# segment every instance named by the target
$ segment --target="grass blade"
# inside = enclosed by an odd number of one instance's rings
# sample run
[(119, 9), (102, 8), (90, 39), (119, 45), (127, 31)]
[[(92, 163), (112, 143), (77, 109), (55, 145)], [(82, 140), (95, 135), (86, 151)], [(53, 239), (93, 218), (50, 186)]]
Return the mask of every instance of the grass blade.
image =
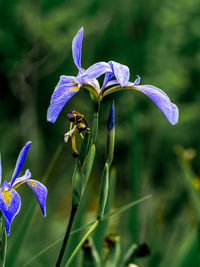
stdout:
[[(150, 195), (147, 196), (139, 199), (140, 200), (134, 201), (120, 208), (115, 210), (115, 211), (105, 214), (101, 221), (104, 221), (110, 218), (110, 217), (118, 215), (123, 212), (144, 201), (145, 200), (149, 199), (152, 196)], [(24, 267), (26, 266), (35, 260), (43, 254), (58, 244), (64, 239), (62, 238), (59, 239), (55, 241), (47, 247), (41, 251), (28, 261), (21, 267)], [(93, 221), (78, 228), (71, 232), (70, 235), (72, 235), (87, 228), (92, 225), (97, 221), (95, 220), (93, 220)]]

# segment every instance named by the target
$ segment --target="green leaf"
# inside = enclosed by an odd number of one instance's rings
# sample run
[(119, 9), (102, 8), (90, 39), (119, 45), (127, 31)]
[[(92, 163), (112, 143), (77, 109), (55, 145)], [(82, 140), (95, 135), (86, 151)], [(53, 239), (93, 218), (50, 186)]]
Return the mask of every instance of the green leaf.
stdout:
[(86, 132), (84, 138), (83, 144), (82, 144), (79, 158), (81, 165), (82, 166), (88, 153), (89, 148), (91, 139), (91, 134)]
[(93, 120), (92, 130), (91, 132), (93, 140), (93, 144), (95, 144), (98, 132), (98, 124), (99, 112), (100, 104), (98, 103), (94, 103), (94, 107)]
[(108, 237), (107, 236), (106, 241), (109, 237), (109, 249), (105, 262), (103, 266), (106, 267), (114, 267), (118, 266), (118, 263), (120, 258), (121, 250), (120, 241), (120, 237), (116, 235), (112, 235)]
[(95, 145), (93, 144), (89, 152), (87, 157), (84, 162), (83, 167), (84, 176), (83, 180), (82, 189), (82, 194), (84, 191), (89, 178), (92, 168), (95, 156)]
[[(109, 189), (107, 201), (105, 209), (105, 213), (109, 213), (110, 211), (111, 206), (113, 201), (115, 192), (116, 174), (116, 170), (115, 168), (111, 168), (109, 182)], [(102, 237), (104, 237), (106, 235), (108, 226), (108, 220), (101, 222), (101, 223), (98, 227), (94, 233), (94, 236), (93, 236), (96, 247), (99, 252), (100, 253), (101, 253), (102, 247)]]
[[(101, 220), (102, 221), (104, 221), (110, 218), (110, 217), (118, 215), (123, 212), (144, 201), (145, 200), (149, 199), (152, 196), (150, 195), (147, 196), (142, 198), (136, 201), (134, 201), (120, 208), (115, 210), (115, 211), (105, 214)], [(23, 267), (28, 266), (26, 265), (32, 262), (40, 256), (51, 249), (52, 248), (58, 244), (64, 239), (62, 238), (59, 239), (55, 241), (51, 244), (45, 248), (37, 254), (22, 266)], [(83, 230), (89, 227), (95, 223), (97, 221), (95, 220), (94, 220), (89, 223), (84, 225), (79, 228), (76, 229), (69, 234), (72, 235), (74, 235), (73, 234)]]
[(107, 200), (109, 188), (109, 167), (107, 163), (105, 163), (104, 170), (103, 170), (101, 186), (100, 190), (99, 203), (97, 217), (98, 219), (102, 219), (104, 212)]
[(182, 159), (180, 160), (183, 176), (185, 181), (186, 187), (186, 189), (188, 193), (192, 204), (198, 218), (198, 221), (200, 221), (200, 198), (199, 193), (195, 188), (192, 182), (192, 180), (195, 176), (195, 174), (193, 174), (192, 170), (188, 162), (187, 162)]
[(142, 198), (136, 201), (134, 201), (114, 211), (104, 215), (102, 219), (102, 221), (106, 220), (111, 217), (114, 216), (118, 215), (123, 212), (138, 204), (151, 197), (151, 195), (149, 195), (147, 196)]
[(131, 245), (126, 252), (122, 259), (122, 262), (120, 266), (123, 267), (128, 265), (128, 263), (132, 262), (135, 255), (134, 255), (138, 248), (138, 244), (135, 244), (135, 243)]
[(77, 206), (79, 205), (83, 190), (82, 191), (83, 186), (83, 182), (84, 176), (83, 170), (79, 161), (77, 161), (74, 171), (72, 179), (72, 206)]
[(0, 212), (0, 234), (2, 231), (2, 225), (3, 227), (2, 220), (2, 212)]
[(82, 267), (101, 267), (101, 260), (99, 255), (97, 251), (94, 243), (92, 239), (93, 238), (88, 238), (90, 239), (86, 240), (82, 247), (83, 254), (82, 261)]
[(0, 266), (3, 267), (5, 266), (6, 257), (7, 243), (7, 237), (6, 230), (4, 227), (2, 234), (0, 242)]
[(88, 181), (90, 175), (94, 160), (95, 156), (95, 145), (93, 144), (89, 152), (87, 157), (84, 162), (82, 167), (80, 161), (77, 161), (73, 176), (72, 181), (72, 205), (79, 205), (81, 199)]

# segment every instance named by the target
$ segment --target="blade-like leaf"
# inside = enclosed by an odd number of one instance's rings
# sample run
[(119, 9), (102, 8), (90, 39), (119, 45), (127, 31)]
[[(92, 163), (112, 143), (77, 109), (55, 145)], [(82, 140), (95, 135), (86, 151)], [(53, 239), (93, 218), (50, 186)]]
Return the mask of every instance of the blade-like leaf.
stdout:
[(106, 220), (110, 217), (118, 215), (123, 212), (136, 205), (147, 199), (151, 197), (151, 195), (148, 195), (148, 196), (138, 199), (140, 200), (134, 201), (132, 202), (118, 209), (117, 209), (114, 211), (104, 215), (104, 218), (103, 216), (102, 221)]
[(112, 238), (112, 243), (109, 247), (109, 250), (105, 261), (104, 264), (105, 267), (113, 267), (120, 266), (118, 265), (121, 253), (120, 238), (119, 236), (115, 236), (113, 237)]
[(100, 219), (102, 219), (104, 214), (106, 204), (108, 195), (109, 187), (109, 167), (107, 163), (105, 163), (104, 170), (103, 170), (101, 186), (100, 191), (99, 202), (97, 218)]
[[(119, 214), (138, 204), (151, 197), (151, 195), (146, 196), (136, 201), (134, 201), (112, 212), (105, 214), (101, 221), (107, 220), (107, 219), (111, 217)], [(35, 260), (40, 256), (51, 249), (52, 248), (58, 244), (64, 239), (62, 238), (59, 239), (55, 241), (47, 247), (41, 251), (28, 261), (21, 267), (23, 267), (27, 266), (27, 265)], [(73, 234), (83, 230), (94, 224), (94, 222), (97, 220), (93, 220), (93, 221), (89, 223), (84, 225), (81, 227), (76, 229), (70, 233), (70, 235), (74, 235)]]
[(84, 177), (83, 184), (82, 193), (84, 193), (85, 188), (89, 178), (92, 168), (95, 156), (95, 145), (93, 144), (89, 152), (87, 157), (84, 162), (83, 167), (84, 167), (83, 171), (84, 173)]
[(7, 242), (7, 237), (6, 230), (4, 227), (2, 234), (0, 242), (0, 266), (4, 267), (5, 265), (6, 258)]

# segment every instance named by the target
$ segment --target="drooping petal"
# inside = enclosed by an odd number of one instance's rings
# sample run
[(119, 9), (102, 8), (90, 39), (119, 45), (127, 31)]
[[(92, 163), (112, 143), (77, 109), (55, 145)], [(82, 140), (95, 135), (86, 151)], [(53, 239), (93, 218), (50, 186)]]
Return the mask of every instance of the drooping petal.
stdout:
[(148, 96), (159, 108), (163, 113), (168, 120), (172, 125), (176, 124), (178, 121), (179, 114), (177, 106), (171, 102), (168, 96), (160, 89), (151, 85), (139, 85), (134, 88), (142, 92)]
[(68, 84), (73, 82), (74, 80), (74, 76), (70, 76), (62, 75), (61, 74), (60, 79), (56, 87), (58, 87), (64, 84)]
[(85, 80), (82, 82), (86, 83), (92, 79), (98, 78), (98, 77), (107, 72), (111, 72), (112, 71), (111, 67), (108, 63), (104, 62), (100, 62), (96, 63), (91, 66), (86, 70), (85, 69), (83, 76), (82, 74), (82, 78)]
[(31, 178), (31, 174), (29, 170), (26, 170), (25, 174), (21, 177), (16, 179), (13, 185), (13, 189), (16, 189), (25, 183), (27, 183), (33, 191), (35, 194), (37, 198), (42, 211), (45, 217), (46, 215), (46, 202), (47, 190), (45, 186), (41, 183), (35, 180), (29, 179)]
[(2, 171), (1, 158), (1, 153), (0, 156), (0, 185), (1, 183), (2, 175)]
[(82, 48), (83, 32), (83, 26), (78, 32), (74, 38), (72, 44), (72, 50), (74, 62), (78, 69), (80, 70), (81, 68), (81, 52)]
[(70, 98), (76, 94), (79, 90), (79, 86), (71, 83), (72, 84), (65, 84), (58, 87), (57, 87), (52, 96), (50, 105), (47, 112), (47, 120), (50, 122), (54, 123), (64, 106), (69, 100)]
[(6, 225), (6, 230), (8, 236), (10, 233), (10, 227), (13, 220), (19, 211), (21, 206), (21, 200), (19, 194), (13, 189), (10, 189), (6, 190), (0, 190), (0, 208), (4, 216)]
[(20, 172), (22, 167), (27, 153), (30, 146), (32, 142), (30, 141), (26, 143), (26, 144), (21, 151), (18, 157), (15, 168), (13, 174), (10, 184), (11, 184), (11, 188), (15, 180)]
[(35, 180), (30, 179), (30, 180), (27, 181), (28, 184), (35, 194), (37, 198), (42, 211), (44, 216), (46, 216), (46, 202), (47, 192), (47, 188), (41, 183)]
[(126, 66), (122, 64), (118, 63), (114, 61), (111, 61), (109, 62), (113, 69), (114, 74), (118, 82), (122, 87), (126, 85), (127, 85), (127, 84), (129, 80), (130, 75), (129, 68)]
[[(62, 96), (65, 92), (69, 90), (74, 86), (75, 86), (74, 81), (75, 77), (70, 76), (71, 78), (72, 79), (67, 79), (67, 81), (65, 82), (66, 79), (63, 79), (63, 76), (61, 76), (58, 84), (55, 88), (53, 94), (52, 94), (50, 103), (51, 103), (55, 100)], [(69, 80), (72, 82), (67, 82)], [(67, 77), (66, 75), (65, 77)]]

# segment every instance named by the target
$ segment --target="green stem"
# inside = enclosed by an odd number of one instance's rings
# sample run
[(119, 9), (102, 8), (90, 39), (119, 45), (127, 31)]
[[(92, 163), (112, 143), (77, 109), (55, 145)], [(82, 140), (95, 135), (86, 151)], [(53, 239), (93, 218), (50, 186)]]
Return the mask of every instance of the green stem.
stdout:
[(70, 233), (72, 226), (77, 210), (78, 206), (72, 206), (69, 222), (67, 228), (63, 242), (59, 255), (57, 262), (55, 266), (58, 267), (59, 267), (62, 261), (62, 260), (65, 250), (66, 247), (68, 242)]
[(95, 222), (84, 236), (81, 240), (77, 246), (74, 250), (67, 262), (65, 266), (66, 267), (70, 266), (71, 263), (77, 253), (84, 243), (96, 228), (100, 222), (100, 220), (96, 220)]

